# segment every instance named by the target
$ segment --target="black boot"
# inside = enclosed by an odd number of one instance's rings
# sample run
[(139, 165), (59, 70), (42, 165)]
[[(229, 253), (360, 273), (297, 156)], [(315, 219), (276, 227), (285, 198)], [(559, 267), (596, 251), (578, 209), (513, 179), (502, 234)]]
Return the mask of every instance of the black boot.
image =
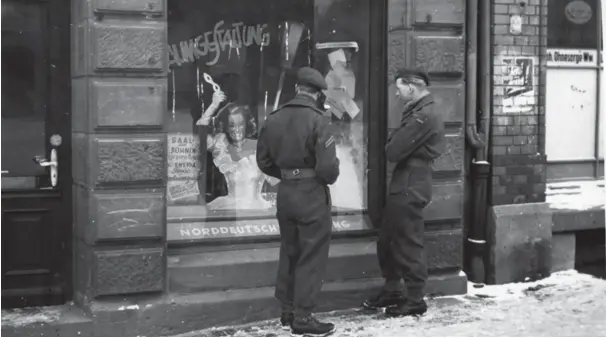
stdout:
[(281, 325), (283, 329), (290, 329), (291, 326), (294, 319), (294, 313), (292, 312), (284, 312), (281, 314), (280, 321)]
[(323, 323), (318, 320), (311, 315), (306, 317), (295, 317), (291, 325), (292, 330), (292, 334), (297, 335), (311, 336), (320, 337), (324, 337), (332, 334), (335, 330), (335, 325), (331, 323)]
[(427, 305), (425, 301), (421, 299), (420, 301), (416, 301), (408, 300), (398, 305), (391, 306), (386, 309), (385, 314), (389, 317), (417, 316), (423, 315), (427, 310)]
[(392, 292), (387, 292), (389, 291), (382, 290), (379, 294), (374, 297), (364, 301), (362, 304), (363, 307), (370, 310), (381, 310), (390, 306), (398, 305), (404, 302), (405, 298), (402, 293), (398, 291)]

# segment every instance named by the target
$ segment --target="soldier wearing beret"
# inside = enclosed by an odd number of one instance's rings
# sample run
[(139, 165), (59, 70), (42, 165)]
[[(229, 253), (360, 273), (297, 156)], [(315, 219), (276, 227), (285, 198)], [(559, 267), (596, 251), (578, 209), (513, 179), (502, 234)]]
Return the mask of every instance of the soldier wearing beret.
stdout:
[[(377, 310), (385, 308), (386, 315), (393, 317), (425, 314), (427, 307), (424, 298), (424, 289), (427, 278), (426, 256), (424, 248), (424, 226), (423, 209), (431, 202), (432, 186), (432, 162), (444, 152), (444, 137), (443, 122), (440, 112), (434, 111), (435, 105), (434, 98), (428, 90), (429, 78), (425, 72), (418, 70), (402, 69), (397, 72), (395, 79), (398, 97), (407, 102), (404, 107), (400, 126), (390, 134), (385, 148), (387, 160), (396, 164), (391, 180), (377, 245), (378, 259), (385, 281), (383, 289), (377, 296), (362, 303), (365, 308)], [(406, 293), (402, 292), (401, 279), (405, 284)]]
[(334, 332), (334, 324), (318, 322), (312, 315), (316, 300), (321, 289), (327, 262), (332, 228), (330, 192), (328, 186), (336, 181), (339, 174), (339, 161), (336, 156), (335, 140), (328, 130), (328, 123), (324, 117), (319, 97), (327, 87), (326, 82), (317, 70), (305, 67), (299, 70), (297, 76), (296, 97), (269, 115), (259, 135), (257, 146), (257, 161), (260, 169), (266, 174), (280, 179), (277, 200), (277, 217), (280, 229), (281, 241), (279, 264), (275, 295), (282, 305), (281, 323), (285, 327), (290, 326), (294, 334), (327, 335)]

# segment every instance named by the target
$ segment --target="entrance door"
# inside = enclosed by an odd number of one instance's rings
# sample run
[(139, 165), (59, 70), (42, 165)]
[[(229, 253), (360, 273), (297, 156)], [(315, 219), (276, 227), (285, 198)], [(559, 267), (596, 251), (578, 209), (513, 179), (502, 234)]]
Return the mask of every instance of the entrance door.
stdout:
[(71, 294), (71, 210), (70, 80), (69, 1), (2, 0), (1, 41), (2, 82), (1, 113), (1, 162), (2, 178), (1, 182), (2, 274), (2, 308), (62, 304)]

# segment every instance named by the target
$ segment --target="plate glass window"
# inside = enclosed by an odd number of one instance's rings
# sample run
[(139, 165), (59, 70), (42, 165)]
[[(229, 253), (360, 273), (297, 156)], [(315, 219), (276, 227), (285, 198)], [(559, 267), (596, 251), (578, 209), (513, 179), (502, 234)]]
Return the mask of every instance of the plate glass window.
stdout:
[[(168, 209), (168, 241), (188, 241), (276, 236), (280, 231), (275, 217), (278, 181), (260, 172), (256, 162), (256, 145), (258, 133), (269, 113), (295, 96), (296, 71), (301, 67), (311, 66), (319, 70), (325, 78), (329, 87), (326, 94), (331, 105), (331, 119), (337, 139), (337, 155), (340, 160), (340, 178), (331, 188), (335, 231), (361, 230), (367, 227), (363, 214), (367, 210), (368, 105), (369, 0), (226, 0), (219, 2), (208, 0), (173, 0), (168, 2), (168, 34), (170, 71), (167, 116), (170, 120), (168, 139)], [(200, 120), (203, 115), (211, 118)]]

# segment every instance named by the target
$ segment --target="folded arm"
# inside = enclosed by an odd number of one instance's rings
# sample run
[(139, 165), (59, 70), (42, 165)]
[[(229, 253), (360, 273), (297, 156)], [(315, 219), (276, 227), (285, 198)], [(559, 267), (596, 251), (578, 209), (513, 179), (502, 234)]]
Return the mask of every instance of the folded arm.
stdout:
[(388, 142), (385, 148), (387, 160), (391, 162), (399, 162), (407, 158), (412, 154), (432, 136), (435, 132), (435, 121), (427, 116), (414, 114), (407, 122), (407, 123), (401, 126), (391, 134)]

